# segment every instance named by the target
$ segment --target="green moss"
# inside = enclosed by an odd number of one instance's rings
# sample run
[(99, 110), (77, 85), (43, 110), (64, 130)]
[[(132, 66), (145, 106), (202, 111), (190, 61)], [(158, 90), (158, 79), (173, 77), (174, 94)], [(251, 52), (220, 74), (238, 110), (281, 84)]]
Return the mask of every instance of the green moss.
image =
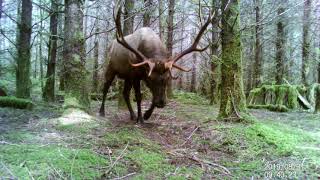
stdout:
[[(28, 145), (8, 145), (0, 146), (0, 160), (12, 173), (17, 179), (33, 178), (38, 179), (94, 179), (100, 177), (101, 173), (98, 169), (106, 166), (106, 159), (100, 157), (93, 153), (92, 151), (84, 149), (68, 149), (64, 147), (52, 146), (53, 145), (44, 146), (32, 144)], [(0, 176), (9, 176), (8, 171), (0, 168)]]
[(277, 97), (276, 102), (277, 105), (284, 105), (284, 100), (286, 96), (287, 92), (287, 87), (281, 86), (280, 85), (277, 89), (276, 93)]
[(18, 142), (22, 142), (31, 140), (34, 136), (34, 135), (28, 132), (20, 131), (10, 131), (12, 132), (5, 133), (0, 135), (0, 139), (3, 139), (9, 142), (14, 142), (14, 143)]
[(85, 122), (83, 123), (74, 124), (70, 124), (64, 125), (60, 124), (56, 126), (56, 129), (61, 131), (70, 132), (78, 133), (83, 134), (89, 133), (91, 130), (99, 126), (100, 125), (94, 122)]
[(205, 104), (209, 104), (209, 101), (203, 97), (195, 93), (189, 92), (179, 91), (175, 91), (174, 94), (173, 98), (185, 104), (201, 105)]
[(253, 109), (267, 109), (271, 111), (280, 112), (288, 112), (289, 110), (286, 106), (282, 105), (273, 105), (270, 104), (266, 105), (249, 105), (246, 107)]
[[(290, 156), (294, 156), (298, 157), (297, 154), (303, 154), (302, 152), (297, 153), (299, 150), (299, 146), (306, 143), (312, 143), (316, 140), (301, 130), (278, 123), (266, 123), (264, 120), (264, 123), (256, 123), (248, 125), (238, 124), (222, 124), (219, 126), (213, 126), (215, 137), (212, 141), (205, 141), (200, 143), (209, 145), (214, 151), (218, 150), (232, 155), (232, 159), (227, 158), (223, 161), (223, 165), (227, 167), (238, 167), (232, 173), (233, 176), (243, 179), (245, 177), (252, 177), (254, 175), (258, 177), (264, 177), (265, 167), (262, 159), (273, 161), (282, 158), (286, 158)], [(302, 157), (310, 157), (306, 155)]]
[(0, 107), (9, 107), (21, 109), (30, 109), (34, 106), (33, 105), (32, 101), (27, 99), (17, 98), (13, 96), (3, 96), (5, 97), (0, 97)]
[(156, 150), (160, 148), (159, 145), (154, 143), (148, 139), (144, 137), (144, 136), (140, 130), (134, 127), (125, 127), (109, 132), (105, 135), (105, 141), (108, 146), (113, 147), (121, 147), (127, 144), (139, 146), (144, 146), (144, 147)]
[(288, 108), (292, 109), (296, 109), (298, 106), (298, 95), (297, 88), (295, 87), (289, 87), (288, 92)]

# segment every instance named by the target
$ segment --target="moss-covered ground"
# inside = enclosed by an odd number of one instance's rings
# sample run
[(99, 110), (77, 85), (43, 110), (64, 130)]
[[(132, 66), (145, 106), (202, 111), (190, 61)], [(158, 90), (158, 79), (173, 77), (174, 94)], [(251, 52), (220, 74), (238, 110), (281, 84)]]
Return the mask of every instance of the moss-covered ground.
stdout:
[[(96, 116), (100, 102), (92, 102), (92, 115), (76, 110), (70, 110), (63, 112), (61, 105), (36, 103), (32, 110), (0, 108), (0, 178), (33, 179), (164, 179), (258, 179), (266, 178), (277, 179), (315, 179), (320, 177), (320, 116), (315, 114), (300, 112), (281, 113), (258, 109), (249, 110), (256, 120), (252, 123), (237, 123), (220, 121), (216, 120), (218, 108), (214, 106), (209, 106), (206, 99), (192, 93), (176, 92), (174, 97), (164, 109), (156, 109), (150, 120), (143, 125), (138, 125), (129, 119), (129, 113), (125, 110), (118, 111), (116, 101), (107, 101), (105, 118)], [(149, 103), (143, 101), (143, 110), (148, 109)]]

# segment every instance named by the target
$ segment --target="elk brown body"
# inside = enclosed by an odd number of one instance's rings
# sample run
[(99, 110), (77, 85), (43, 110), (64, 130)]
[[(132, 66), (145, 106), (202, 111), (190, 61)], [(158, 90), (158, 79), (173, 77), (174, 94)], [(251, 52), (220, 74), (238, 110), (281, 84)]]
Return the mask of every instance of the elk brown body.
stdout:
[[(107, 92), (115, 77), (116, 76), (125, 80), (123, 95), (129, 110), (131, 119), (143, 123), (143, 121), (149, 119), (155, 107), (162, 108), (166, 105), (166, 87), (169, 80), (172, 76), (172, 68), (175, 68), (179, 70), (188, 72), (188, 70), (175, 64), (180, 58), (189, 53), (196, 51), (202, 52), (208, 47), (198, 50), (197, 45), (200, 39), (211, 20), (210, 16), (205, 24), (201, 28), (192, 45), (181, 53), (174, 57), (168, 57), (166, 49), (159, 37), (151, 28), (144, 27), (139, 29), (132, 34), (124, 37), (122, 31), (119, 10), (122, 8), (120, 7), (115, 17), (114, 16), (117, 33), (116, 39), (110, 44), (109, 61), (105, 74), (105, 81), (103, 91), (103, 97), (100, 109), (100, 115), (105, 116), (105, 110), (104, 106)], [(142, 79), (151, 91), (153, 97), (151, 106), (142, 117), (141, 106), (142, 97), (140, 87), (140, 82)], [(138, 118), (135, 114), (130, 103), (130, 90), (134, 87), (138, 111)]]

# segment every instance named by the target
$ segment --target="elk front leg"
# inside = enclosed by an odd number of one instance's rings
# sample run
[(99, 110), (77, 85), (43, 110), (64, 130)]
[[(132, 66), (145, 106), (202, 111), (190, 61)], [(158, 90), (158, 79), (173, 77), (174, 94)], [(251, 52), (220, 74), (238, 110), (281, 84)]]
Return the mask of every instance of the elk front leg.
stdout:
[(139, 80), (135, 80), (133, 84), (135, 92), (135, 95), (137, 103), (138, 114), (137, 123), (141, 122), (142, 123), (144, 122), (142, 116), (141, 107), (141, 103), (142, 99), (141, 90), (140, 82)]
[(145, 112), (144, 117), (143, 115), (144, 120), (148, 120), (153, 112), (153, 111), (155, 107), (156, 106), (152, 103), (149, 109)]
[(115, 73), (109, 68), (108, 68), (105, 75), (105, 81), (103, 91), (103, 95), (102, 102), (99, 113), (100, 115), (100, 116), (104, 117), (105, 115), (105, 101), (107, 93), (115, 77)]
[(128, 108), (128, 109), (130, 113), (130, 118), (131, 120), (135, 120), (136, 118), (136, 116), (132, 108), (130, 100), (130, 93), (132, 86), (132, 82), (129, 80), (125, 80), (125, 83), (123, 92), (123, 96)]

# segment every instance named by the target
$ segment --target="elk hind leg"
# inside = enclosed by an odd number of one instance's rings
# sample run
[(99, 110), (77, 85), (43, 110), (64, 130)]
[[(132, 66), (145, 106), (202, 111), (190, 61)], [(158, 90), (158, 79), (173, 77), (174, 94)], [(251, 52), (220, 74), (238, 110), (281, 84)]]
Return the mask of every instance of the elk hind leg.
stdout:
[(141, 104), (142, 98), (141, 89), (140, 82), (139, 80), (135, 80), (133, 84), (135, 92), (135, 95), (137, 103), (138, 114), (137, 123), (141, 122), (142, 124), (143, 122), (143, 121), (141, 109)]
[(125, 83), (123, 91), (123, 96), (128, 108), (129, 112), (130, 112), (130, 116), (131, 120), (135, 120), (136, 118), (136, 116), (132, 108), (130, 100), (130, 93), (132, 86), (132, 82), (129, 80), (125, 80)]
[(105, 115), (105, 101), (107, 93), (115, 77), (115, 73), (109, 68), (108, 68), (105, 75), (105, 81), (103, 89), (103, 94), (102, 103), (100, 108), (99, 115), (104, 117)]

